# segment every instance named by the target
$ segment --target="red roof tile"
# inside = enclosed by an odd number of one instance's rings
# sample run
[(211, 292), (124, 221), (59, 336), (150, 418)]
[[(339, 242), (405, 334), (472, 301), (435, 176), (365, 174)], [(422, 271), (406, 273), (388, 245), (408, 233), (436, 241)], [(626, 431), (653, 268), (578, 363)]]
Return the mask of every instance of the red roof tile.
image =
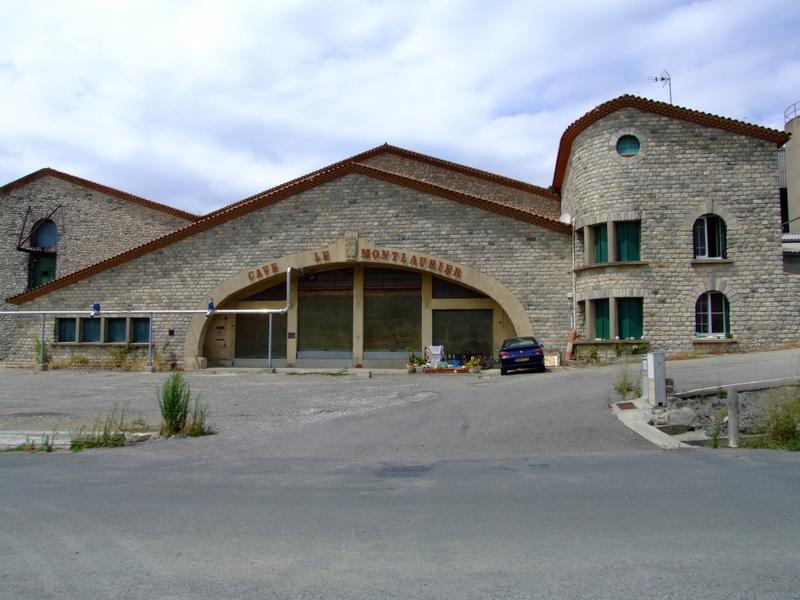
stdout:
[(572, 144), (576, 137), (591, 125), (612, 113), (625, 108), (632, 108), (694, 123), (772, 142), (781, 145), (787, 142), (790, 136), (788, 133), (732, 119), (631, 95), (624, 95), (599, 105), (571, 124), (562, 135), (556, 162), (552, 188), (557, 192), (561, 191)]
[(129, 201), (141, 206), (158, 211), (189, 221), (196, 221), (202, 217), (184, 211), (149, 200), (94, 182), (49, 168), (43, 168), (0, 187), (0, 195), (4, 195), (31, 183), (43, 177), (55, 177), (82, 187), (97, 191), (113, 197)]
[(188, 226), (104, 260), (7, 299), (12, 304), (24, 303), (171, 244), (302, 192), (350, 173), (356, 173), (455, 201), (539, 226), (567, 235), (571, 233), (571, 227), (552, 218), (502, 203), (489, 200), (382, 170), (355, 161), (387, 150), (382, 146), (329, 166), (208, 214)]

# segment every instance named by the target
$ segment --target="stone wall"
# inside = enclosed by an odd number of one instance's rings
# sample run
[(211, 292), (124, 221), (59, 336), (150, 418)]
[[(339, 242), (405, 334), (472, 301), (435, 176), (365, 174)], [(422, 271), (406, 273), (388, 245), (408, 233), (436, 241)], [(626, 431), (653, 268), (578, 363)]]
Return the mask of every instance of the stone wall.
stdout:
[[(784, 275), (782, 266), (778, 177), (773, 143), (632, 109), (622, 109), (597, 122), (579, 134), (573, 144), (562, 191), (566, 203), (577, 217), (577, 227), (641, 214), (641, 266), (597, 266), (577, 271), (577, 299), (643, 295), (644, 336), (654, 349), (675, 352), (693, 351), (695, 302), (702, 292), (713, 289), (724, 293), (730, 301), (731, 333), (742, 350), (797, 341), (798, 321), (796, 284)], [(693, 261), (692, 223), (706, 212), (720, 215), (727, 223), (728, 261)], [(615, 146), (620, 136), (631, 133), (641, 141), (638, 155), (627, 158), (618, 155)], [(578, 254), (583, 257), (583, 247), (578, 245)]]
[[(56, 274), (60, 277), (180, 228), (188, 223), (183, 219), (87, 188), (47, 175), (0, 197), (0, 306), (0, 310), (15, 310), (15, 306), (4, 302), (5, 298), (25, 291), (28, 283), (28, 254), (17, 250), (17, 244), (27, 209), (32, 208), (23, 233), (23, 238), (29, 235), (34, 224), (62, 205), (50, 218), (58, 227), (58, 240)], [(9, 352), (10, 338), (18, 335), (18, 317), (0, 317), (0, 361)], [(87, 306), (91, 298), (84, 297), (78, 306)], [(32, 334), (27, 341), (31, 343)]]
[(386, 152), (367, 159), (364, 163), (384, 170), (480, 197), (509, 204), (521, 208), (534, 211), (538, 214), (556, 219), (560, 217), (560, 203), (555, 199), (511, 186), (492, 181), (476, 176), (472, 176), (449, 169), (395, 154)]
[[(455, 202), (360, 175), (350, 174), (197, 234), (29, 302), (19, 308), (39, 309), (84, 306), (92, 299), (101, 300), (105, 309), (130, 309), (135, 307), (204, 308), (211, 290), (225, 279), (288, 254), (321, 248), (352, 231), (377, 246), (408, 249), (469, 266), (492, 277), (510, 289), (526, 310), (536, 334), (549, 346), (564, 346), (570, 323), (571, 304), (566, 295), (570, 280), (571, 256), (569, 236)], [(159, 316), (154, 322), (154, 341), (159, 351), (176, 353), (182, 359), (189, 316)], [(15, 337), (10, 362), (29, 364), (33, 358), (29, 340), (36, 334), (38, 321), (29, 321), (25, 330)], [(67, 351), (57, 344), (49, 348), (52, 357), (67, 356)], [(53, 327), (48, 325), (47, 341), (52, 343)]]

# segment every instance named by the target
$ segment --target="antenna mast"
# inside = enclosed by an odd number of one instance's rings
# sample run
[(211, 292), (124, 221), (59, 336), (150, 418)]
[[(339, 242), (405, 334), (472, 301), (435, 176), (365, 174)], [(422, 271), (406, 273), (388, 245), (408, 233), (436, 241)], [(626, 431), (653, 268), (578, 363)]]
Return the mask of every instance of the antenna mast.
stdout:
[(671, 84), (671, 77), (668, 71), (664, 69), (660, 76), (650, 77), (647, 79), (651, 82), (662, 82), (662, 89), (667, 85), (669, 92), (669, 100), (670, 104), (673, 104)]

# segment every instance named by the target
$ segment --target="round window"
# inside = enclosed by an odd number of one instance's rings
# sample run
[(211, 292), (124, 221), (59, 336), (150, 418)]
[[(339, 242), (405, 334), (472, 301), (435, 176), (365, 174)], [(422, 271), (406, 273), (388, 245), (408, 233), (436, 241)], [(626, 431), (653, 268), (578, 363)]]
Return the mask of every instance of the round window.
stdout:
[(632, 135), (624, 135), (617, 140), (616, 149), (619, 155), (625, 157), (635, 156), (639, 151), (640, 145), (639, 139)]

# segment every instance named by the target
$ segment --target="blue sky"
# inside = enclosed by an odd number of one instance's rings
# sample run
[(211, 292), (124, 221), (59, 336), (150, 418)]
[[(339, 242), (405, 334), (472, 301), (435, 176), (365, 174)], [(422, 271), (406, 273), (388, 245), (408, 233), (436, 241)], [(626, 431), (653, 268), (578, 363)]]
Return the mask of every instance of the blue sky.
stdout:
[(567, 125), (598, 104), (625, 93), (667, 101), (667, 90), (647, 79), (669, 69), (675, 104), (782, 129), (784, 108), (800, 99), (800, 2), (783, 0), (684, 2), (662, 0), (585, 2), (439, 1), (369, 2), (236, 1), (216, 2), (114, 1), (24, 2), (0, 0), (0, 86), (2, 90), (0, 180), (2, 184), (47, 166), (194, 212), (204, 213), (340, 159), (386, 142), (548, 187), (551, 181), (559, 138)]

